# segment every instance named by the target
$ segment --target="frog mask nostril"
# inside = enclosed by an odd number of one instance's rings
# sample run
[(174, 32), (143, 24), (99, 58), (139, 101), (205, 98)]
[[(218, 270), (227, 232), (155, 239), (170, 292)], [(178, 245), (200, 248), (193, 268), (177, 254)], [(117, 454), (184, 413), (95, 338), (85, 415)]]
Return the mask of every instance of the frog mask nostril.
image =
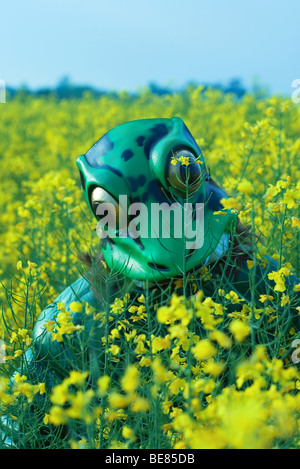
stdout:
[(148, 262), (148, 266), (155, 270), (157, 270), (167, 272), (169, 271), (169, 268), (163, 265), (159, 264), (152, 263)]

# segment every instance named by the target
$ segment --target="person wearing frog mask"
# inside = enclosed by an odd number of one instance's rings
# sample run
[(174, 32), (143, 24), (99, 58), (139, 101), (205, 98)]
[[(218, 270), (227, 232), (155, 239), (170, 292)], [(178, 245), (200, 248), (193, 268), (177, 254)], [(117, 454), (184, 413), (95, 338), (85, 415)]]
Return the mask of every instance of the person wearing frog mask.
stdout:
[[(31, 378), (32, 382), (45, 382), (49, 389), (63, 380), (77, 363), (80, 344), (76, 333), (70, 349), (65, 343), (52, 340), (52, 332), (46, 327), (50, 320), (55, 322), (62, 302), (68, 311), (72, 302), (81, 302), (84, 308), (88, 305), (99, 311), (105, 310), (105, 303), (111, 304), (120, 292), (141, 294), (146, 291), (156, 292), (161, 299), (161, 291), (171, 292), (182, 278), (183, 294), (190, 295), (194, 291), (189, 285), (194, 285), (207, 296), (216, 297), (220, 288), (235, 291), (243, 300), (253, 301), (253, 285), (255, 285), (255, 298), (271, 290), (274, 285), (268, 278), (268, 273), (279, 269), (271, 258), (266, 258), (265, 265), (258, 263), (254, 272), (249, 270), (247, 262), (253, 258), (252, 245), (253, 239), (248, 229), (240, 224), (236, 212), (223, 208), (222, 199), (229, 197), (211, 177), (200, 149), (184, 122), (178, 116), (170, 119), (144, 119), (121, 124), (100, 138), (86, 154), (80, 156), (77, 161), (83, 191), (88, 206), (99, 221), (101, 239), (99, 253), (82, 255), (89, 267), (88, 273), (82, 276), (59, 295), (42, 313), (36, 323), (33, 333), (33, 345), (26, 353), (23, 363), (23, 374)], [(170, 217), (169, 236), (163, 236), (156, 231), (155, 236), (141, 235), (142, 229), (127, 211), (129, 206), (141, 207), (145, 210), (148, 229), (153, 226), (152, 207), (156, 204), (166, 208), (176, 202), (176, 213), (180, 220)], [(100, 370), (103, 363), (103, 330), (93, 319), (88, 319), (84, 325), (87, 349), (91, 359)], [(183, 223), (186, 208), (185, 204), (195, 207), (201, 206), (201, 237), (194, 241), (188, 240), (184, 229), (175, 236), (176, 223)], [(20, 438), (17, 424), (4, 415), (2, 419), (3, 443), (8, 447), (16, 447)], [(199, 225), (199, 219), (196, 214), (189, 219), (191, 232), (197, 234), (196, 229)], [(287, 280), (289, 291), (300, 281), (292, 274)], [(73, 323), (81, 326), (82, 314), (72, 313)], [(291, 310), (289, 318), (284, 319), (292, 324), (298, 313)], [(105, 226), (104, 219), (111, 222)]]

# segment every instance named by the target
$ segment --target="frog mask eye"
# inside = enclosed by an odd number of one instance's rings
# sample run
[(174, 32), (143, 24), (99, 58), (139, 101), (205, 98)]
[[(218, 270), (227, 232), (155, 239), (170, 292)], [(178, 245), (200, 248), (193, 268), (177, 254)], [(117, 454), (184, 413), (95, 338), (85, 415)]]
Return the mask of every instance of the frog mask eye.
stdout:
[(187, 195), (192, 195), (200, 187), (202, 180), (202, 173), (200, 165), (200, 161), (194, 153), (193, 151), (188, 148), (180, 148), (173, 152), (172, 151), (172, 156), (167, 165), (166, 172), (166, 179), (170, 187), (171, 191), (173, 191), (182, 198), (187, 198)]
[(94, 187), (91, 191), (90, 200), (90, 204), (93, 212), (96, 217), (100, 222), (105, 219), (106, 224), (108, 222), (109, 226), (113, 227), (118, 228), (118, 222), (121, 210), (120, 206), (116, 199), (112, 196), (104, 189), (100, 187)]

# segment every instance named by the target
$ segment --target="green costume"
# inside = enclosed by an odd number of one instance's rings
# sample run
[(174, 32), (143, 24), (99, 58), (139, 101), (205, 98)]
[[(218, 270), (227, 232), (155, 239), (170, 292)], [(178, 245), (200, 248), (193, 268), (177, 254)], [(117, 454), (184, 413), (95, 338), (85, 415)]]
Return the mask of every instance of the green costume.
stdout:
[[(275, 262), (267, 258), (267, 267), (257, 266), (254, 280), (245, 260), (251, 255), (243, 245), (240, 266), (232, 265), (228, 254), (237, 224), (237, 215), (230, 210), (225, 210), (220, 202), (222, 198), (227, 197), (223, 190), (213, 182), (208, 171), (201, 151), (185, 124), (179, 117), (168, 119), (146, 119), (125, 123), (109, 131), (84, 155), (80, 156), (77, 161), (85, 198), (96, 218), (101, 218), (100, 222), (102, 237), (101, 249), (104, 260), (111, 272), (119, 272), (132, 282), (134, 291), (141, 292), (145, 286), (159, 290), (159, 285), (190, 273), (199, 277), (199, 270), (204, 266), (213, 266), (211, 279), (200, 285), (209, 297), (218, 287), (220, 275), (222, 274), (222, 287), (234, 288), (245, 300), (252, 300), (251, 282), (255, 282), (257, 295), (266, 293), (267, 273), (278, 269)], [(45, 328), (45, 323), (56, 318), (58, 311), (58, 303), (63, 302), (67, 309), (74, 300), (84, 302), (101, 311), (103, 307), (97, 293), (97, 285), (92, 285), (85, 277), (81, 277), (58, 296), (56, 300), (45, 309), (37, 321), (33, 333), (33, 347), (29, 349), (23, 362), (23, 374), (30, 376), (38, 382), (45, 382), (50, 388), (65, 377), (76, 361), (76, 336), (71, 351), (62, 343), (52, 340), (51, 332)], [(145, 211), (143, 219), (139, 219), (140, 225), (145, 222), (149, 229), (154, 223), (151, 210), (154, 204), (161, 204), (168, 214), (166, 206), (176, 202), (176, 215), (180, 218), (181, 236), (174, 236), (178, 221), (175, 216), (170, 218), (167, 235), (155, 232), (155, 236), (145, 236), (133, 215), (142, 207)], [(202, 237), (196, 241), (187, 237), (184, 224), (185, 203), (202, 206)], [(103, 358), (102, 354), (101, 331), (91, 318), (85, 322), (85, 330), (88, 337), (87, 349), (100, 369)], [(6, 445), (18, 447), (19, 432), (17, 424), (2, 416), (3, 441)], [(197, 226), (197, 216), (191, 216), (189, 233), (195, 233)], [(289, 289), (300, 281), (294, 276), (287, 278)], [(124, 201), (129, 205), (135, 204), (136, 212), (128, 215)], [(82, 314), (74, 314), (74, 324), (81, 324)], [(115, 208), (112, 218), (107, 217), (111, 208)], [(106, 225), (103, 221), (105, 217), (112, 223)], [(111, 303), (114, 297), (113, 293), (107, 300)], [(294, 311), (288, 319), (292, 323)], [(121, 205), (119, 196), (123, 196)], [(107, 211), (100, 210), (105, 206)]]

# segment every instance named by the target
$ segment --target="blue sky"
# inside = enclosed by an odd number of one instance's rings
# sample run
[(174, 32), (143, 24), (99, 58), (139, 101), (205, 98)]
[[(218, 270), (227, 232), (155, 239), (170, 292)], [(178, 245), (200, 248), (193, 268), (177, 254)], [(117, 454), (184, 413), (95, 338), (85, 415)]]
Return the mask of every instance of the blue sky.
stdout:
[(256, 79), (275, 93), (292, 94), (291, 82), (300, 77), (299, 45), (300, 41), (300, 0), (226, 0), (84, 0), (11, 0), (0, 5), (0, 77), (8, 85), (15, 86), (25, 84), (32, 88), (55, 85), (62, 76), (69, 76), (74, 83), (91, 85), (104, 89), (116, 89), (139, 90), (151, 81), (163, 85), (179, 87), (192, 80), (203, 83), (228, 83), (231, 78), (240, 78), (248, 88)]

